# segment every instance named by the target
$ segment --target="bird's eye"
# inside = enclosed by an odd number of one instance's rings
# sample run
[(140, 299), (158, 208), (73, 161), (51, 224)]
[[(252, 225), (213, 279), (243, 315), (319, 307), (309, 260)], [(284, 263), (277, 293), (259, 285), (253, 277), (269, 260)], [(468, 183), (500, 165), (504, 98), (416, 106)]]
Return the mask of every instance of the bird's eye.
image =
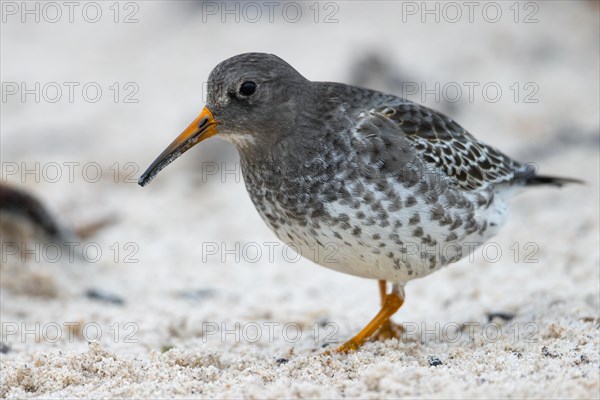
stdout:
[(246, 81), (241, 84), (241, 85), (239, 89), (239, 93), (244, 96), (249, 96), (253, 94), (256, 90), (256, 86), (257, 86), (254, 82), (250, 81)]

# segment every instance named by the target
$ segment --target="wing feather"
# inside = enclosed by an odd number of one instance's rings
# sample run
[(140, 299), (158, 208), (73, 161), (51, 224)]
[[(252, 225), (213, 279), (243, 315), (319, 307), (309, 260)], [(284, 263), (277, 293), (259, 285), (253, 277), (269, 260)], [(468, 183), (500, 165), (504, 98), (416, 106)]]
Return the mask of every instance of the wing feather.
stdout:
[(526, 179), (535, 173), (530, 166), (518, 163), (494, 148), (479, 141), (458, 124), (450, 118), (440, 113), (418, 104), (406, 101), (400, 104), (390, 105), (381, 105), (370, 110), (370, 114), (384, 117), (394, 123), (413, 146), (427, 165), (436, 168), (465, 190), (473, 190), (492, 183), (500, 183)]

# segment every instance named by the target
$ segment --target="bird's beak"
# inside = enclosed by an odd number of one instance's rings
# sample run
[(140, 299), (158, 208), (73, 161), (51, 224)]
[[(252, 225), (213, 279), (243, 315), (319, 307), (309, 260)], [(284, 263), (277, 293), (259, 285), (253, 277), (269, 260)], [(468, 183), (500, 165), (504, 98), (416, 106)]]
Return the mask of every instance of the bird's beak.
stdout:
[(212, 112), (205, 106), (200, 114), (153, 162), (138, 180), (139, 186), (144, 186), (150, 182), (160, 171), (196, 144), (218, 133), (216, 127), (218, 123), (214, 118)]

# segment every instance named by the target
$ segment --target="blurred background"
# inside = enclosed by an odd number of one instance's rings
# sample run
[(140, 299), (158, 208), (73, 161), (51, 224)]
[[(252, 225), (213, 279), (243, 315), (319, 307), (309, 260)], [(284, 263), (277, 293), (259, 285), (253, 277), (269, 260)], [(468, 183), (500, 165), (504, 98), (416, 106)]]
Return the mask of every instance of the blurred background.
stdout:
[[(2, 3), (1, 48), (1, 213), (2, 221), (1, 312), (4, 361), (21, 360), (34, 353), (84, 349), (95, 331), (83, 332), (81, 327), (94, 322), (101, 327), (103, 347), (142, 357), (178, 346), (206, 347), (203, 322), (268, 321), (299, 322), (304, 328), (327, 320), (337, 323), (339, 340), (347, 339), (375, 313), (379, 299), (375, 282), (335, 273), (289, 254), (279, 245), (270, 257), (268, 244), (277, 241), (254, 209), (246, 193), (235, 148), (217, 137), (201, 144), (163, 171), (147, 188), (138, 187), (136, 179), (173, 138), (195, 118), (204, 105), (207, 78), (212, 68), (224, 59), (243, 52), (268, 52), (280, 56), (310, 80), (339, 81), (397, 94), (448, 114), (474, 135), (520, 161), (536, 163), (543, 173), (585, 179), (586, 186), (534, 189), (513, 199), (513, 218), (495, 241), (504, 253), (492, 263), (481, 254), (407, 286), (407, 302), (396, 318), (400, 321), (484, 321), (489, 313), (501, 311), (525, 320), (535, 320), (556, 301), (566, 307), (556, 317), (596, 318), (598, 309), (599, 99), (599, 9), (596, 1), (442, 3), (438, 2), (341, 1), (325, 2), (245, 2), (160, 1), (47, 3), (6, 1)], [(61, 340), (22, 340), (22, 328), (40, 322), (42, 327), (55, 322), (63, 328)], [(281, 340), (259, 346), (262, 351), (281, 351), (291, 345)], [(295, 347), (318, 350), (322, 343), (305, 337)], [(77, 323), (74, 341), (66, 337), (64, 322)], [(233, 345), (210, 337), (211, 348), (230, 349)], [(122, 340), (130, 332), (135, 343)], [(526, 262), (533, 248), (535, 262)]]

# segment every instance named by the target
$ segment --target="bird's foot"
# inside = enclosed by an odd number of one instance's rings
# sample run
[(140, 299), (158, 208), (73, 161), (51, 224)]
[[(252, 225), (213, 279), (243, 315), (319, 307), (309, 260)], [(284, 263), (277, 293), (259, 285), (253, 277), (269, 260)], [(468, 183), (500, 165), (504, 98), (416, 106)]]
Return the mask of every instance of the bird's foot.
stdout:
[(392, 320), (387, 320), (382, 326), (369, 340), (372, 341), (384, 341), (390, 339), (401, 339), (404, 332), (404, 328), (401, 324), (397, 324), (391, 321)]
[[(387, 320), (372, 336), (368, 338), (368, 341), (384, 341), (390, 339), (400, 339), (404, 333), (404, 329), (401, 324), (397, 324), (391, 321), (392, 320)], [(341, 353), (347, 353), (355, 351), (366, 341), (354, 337), (346, 342), (336, 349), (336, 352)]]
[(366, 340), (370, 338), (383, 329), (387, 331), (386, 326), (390, 326), (389, 332), (393, 332), (391, 323), (389, 320), (392, 315), (402, 306), (404, 299), (395, 292), (390, 294), (386, 295), (381, 309), (377, 315), (355, 336), (337, 349), (337, 353), (346, 353), (357, 350)]

